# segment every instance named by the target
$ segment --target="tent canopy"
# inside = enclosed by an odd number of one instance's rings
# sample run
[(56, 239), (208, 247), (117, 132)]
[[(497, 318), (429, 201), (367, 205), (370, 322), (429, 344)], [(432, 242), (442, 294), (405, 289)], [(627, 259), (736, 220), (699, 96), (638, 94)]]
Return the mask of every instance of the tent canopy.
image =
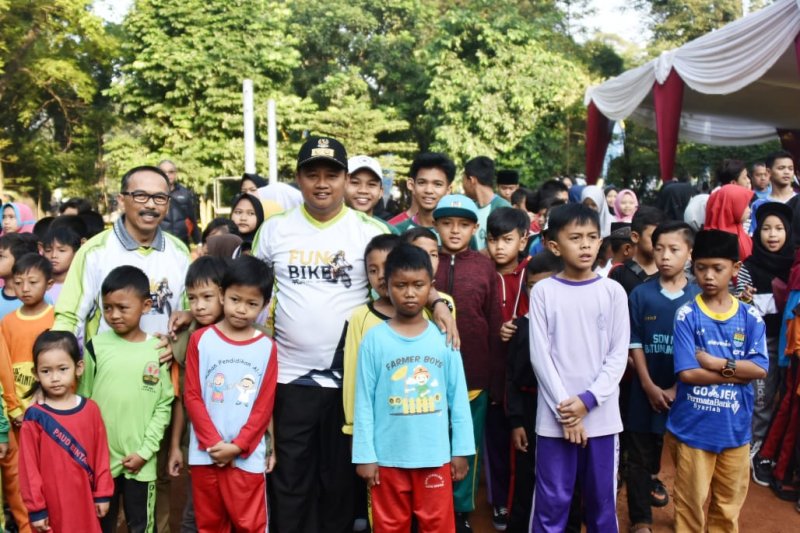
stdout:
[(671, 180), (678, 135), (684, 140), (717, 145), (744, 145), (762, 143), (800, 131), (800, 0), (778, 0), (773, 4), (673, 50), (665, 51), (658, 58), (586, 90), (584, 103), (589, 107), (587, 125), (587, 180), (597, 180), (609, 138), (607, 131), (611, 121), (629, 118), (657, 130), (662, 178)]

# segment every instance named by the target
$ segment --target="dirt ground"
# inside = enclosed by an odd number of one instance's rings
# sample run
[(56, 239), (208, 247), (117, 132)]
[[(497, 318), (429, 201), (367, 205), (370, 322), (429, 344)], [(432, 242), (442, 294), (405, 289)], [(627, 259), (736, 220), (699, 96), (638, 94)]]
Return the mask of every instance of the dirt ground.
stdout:
[[(795, 533), (800, 531), (800, 513), (795, 511), (793, 503), (782, 501), (775, 497), (769, 489), (759, 486), (751, 481), (747, 499), (740, 518), (740, 533)], [(491, 523), (491, 511), (486, 502), (484, 485), (480, 491), (478, 508), (471, 516), (472, 529), (477, 533), (491, 533), (495, 531)], [(172, 533), (179, 533), (180, 515), (183, 507), (188, 480), (185, 475), (172, 485)], [(654, 532), (658, 533), (672, 531), (671, 524), (673, 508), (671, 502), (666, 508), (654, 509)], [(621, 532), (627, 532), (630, 525), (628, 520), (625, 488), (623, 487), (618, 498), (618, 513)], [(663, 468), (660, 477), (671, 492), (674, 479), (674, 469), (670, 457), (665, 453), (662, 463)]]

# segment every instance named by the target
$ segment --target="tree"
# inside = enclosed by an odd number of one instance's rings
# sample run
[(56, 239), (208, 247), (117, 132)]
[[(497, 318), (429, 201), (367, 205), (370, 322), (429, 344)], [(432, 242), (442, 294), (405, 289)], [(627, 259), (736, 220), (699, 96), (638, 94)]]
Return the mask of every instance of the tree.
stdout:
[(650, 48), (654, 56), (661, 51), (680, 46), (685, 43), (721, 27), (739, 18), (742, 14), (742, 0), (635, 0), (634, 6), (641, 11), (649, 14), (649, 24), (653, 37)]
[[(120, 76), (110, 91), (123, 119), (112, 133), (107, 159), (115, 175), (136, 164), (155, 163), (161, 157), (174, 158), (187, 181), (194, 185), (204, 185), (211, 178), (222, 174), (240, 175), (243, 167), (242, 80), (248, 78), (253, 79), (256, 109), (263, 118), (267, 98), (274, 95), (279, 101), (279, 108), (290, 84), (292, 73), (299, 63), (299, 55), (287, 27), (290, 11), (284, 3), (265, 0), (214, 2), (195, 0), (138, 0), (123, 23), (125, 38)], [(266, 129), (259, 126), (257, 139), (264, 156)]]
[(477, 155), (487, 155), (498, 159), (500, 164), (511, 164), (520, 169), (527, 181), (537, 181), (568, 170), (568, 162), (576, 159), (571, 117), (579, 113), (575, 105), (579, 102), (588, 79), (581, 65), (537, 42), (549, 32), (524, 23), (513, 10), (492, 16), (469, 10), (452, 10), (442, 22), (443, 32), (432, 48), (430, 67), (433, 77), (425, 106), (428, 120), (432, 123), (432, 148), (446, 152), (460, 162)]
[(99, 157), (102, 147), (102, 135), (111, 120), (103, 90), (110, 83), (113, 60), (117, 53), (117, 40), (90, 11), (91, 0), (0, 0), (0, 177), (5, 179), (5, 185), (19, 191), (46, 197), (53, 188), (66, 185), (75, 192), (88, 196), (99, 194), (95, 186), (101, 173)]

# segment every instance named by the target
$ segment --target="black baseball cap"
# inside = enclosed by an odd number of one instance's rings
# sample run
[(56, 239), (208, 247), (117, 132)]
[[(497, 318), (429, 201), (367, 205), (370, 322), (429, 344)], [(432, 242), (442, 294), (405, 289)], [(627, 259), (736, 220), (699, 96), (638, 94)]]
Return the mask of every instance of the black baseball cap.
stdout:
[(302, 146), (299, 151), (297, 163), (297, 169), (307, 164), (320, 160), (329, 161), (346, 170), (348, 167), (348, 157), (345, 147), (338, 141), (330, 137), (310, 137)]

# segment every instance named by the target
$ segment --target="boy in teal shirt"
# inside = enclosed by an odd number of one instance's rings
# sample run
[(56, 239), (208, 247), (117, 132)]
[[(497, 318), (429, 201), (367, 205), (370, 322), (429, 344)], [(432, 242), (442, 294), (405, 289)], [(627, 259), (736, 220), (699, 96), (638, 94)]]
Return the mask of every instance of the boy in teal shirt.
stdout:
[(374, 531), (410, 530), (413, 514), (422, 533), (456, 530), (451, 482), (465, 478), (468, 468), (467, 457), (475, 454), (473, 431), (465, 378), (460, 354), (447, 346), (444, 336), (423, 314), (432, 283), (433, 273), (428, 253), (418, 247), (405, 243), (396, 247), (388, 256), (384, 270), (390, 298), (395, 309), (395, 317), (370, 329), (362, 341), (358, 359), (353, 446), (353, 462), (371, 490)]
[(115, 481), (115, 489), (109, 512), (100, 522), (104, 533), (115, 531), (119, 507), (119, 499), (122, 495), (128, 530), (132, 532), (149, 532), (155, 529), (155, 507), (156, 455), (170, 419), (174, 390), (169, 369), (159, 363), (158, 339), (147, 335), (140, 327), (140, 319), (151, 309), (150, 284), (144, 272), (134, 266), (123, 266), (113, 269), (103, 282), (101, 289), (103, 316), (112, 329), (96, 335), (85, 347), (85, 369), (77, 394), (93, 399), (98, 405), (107, 429), (112, 475)]

